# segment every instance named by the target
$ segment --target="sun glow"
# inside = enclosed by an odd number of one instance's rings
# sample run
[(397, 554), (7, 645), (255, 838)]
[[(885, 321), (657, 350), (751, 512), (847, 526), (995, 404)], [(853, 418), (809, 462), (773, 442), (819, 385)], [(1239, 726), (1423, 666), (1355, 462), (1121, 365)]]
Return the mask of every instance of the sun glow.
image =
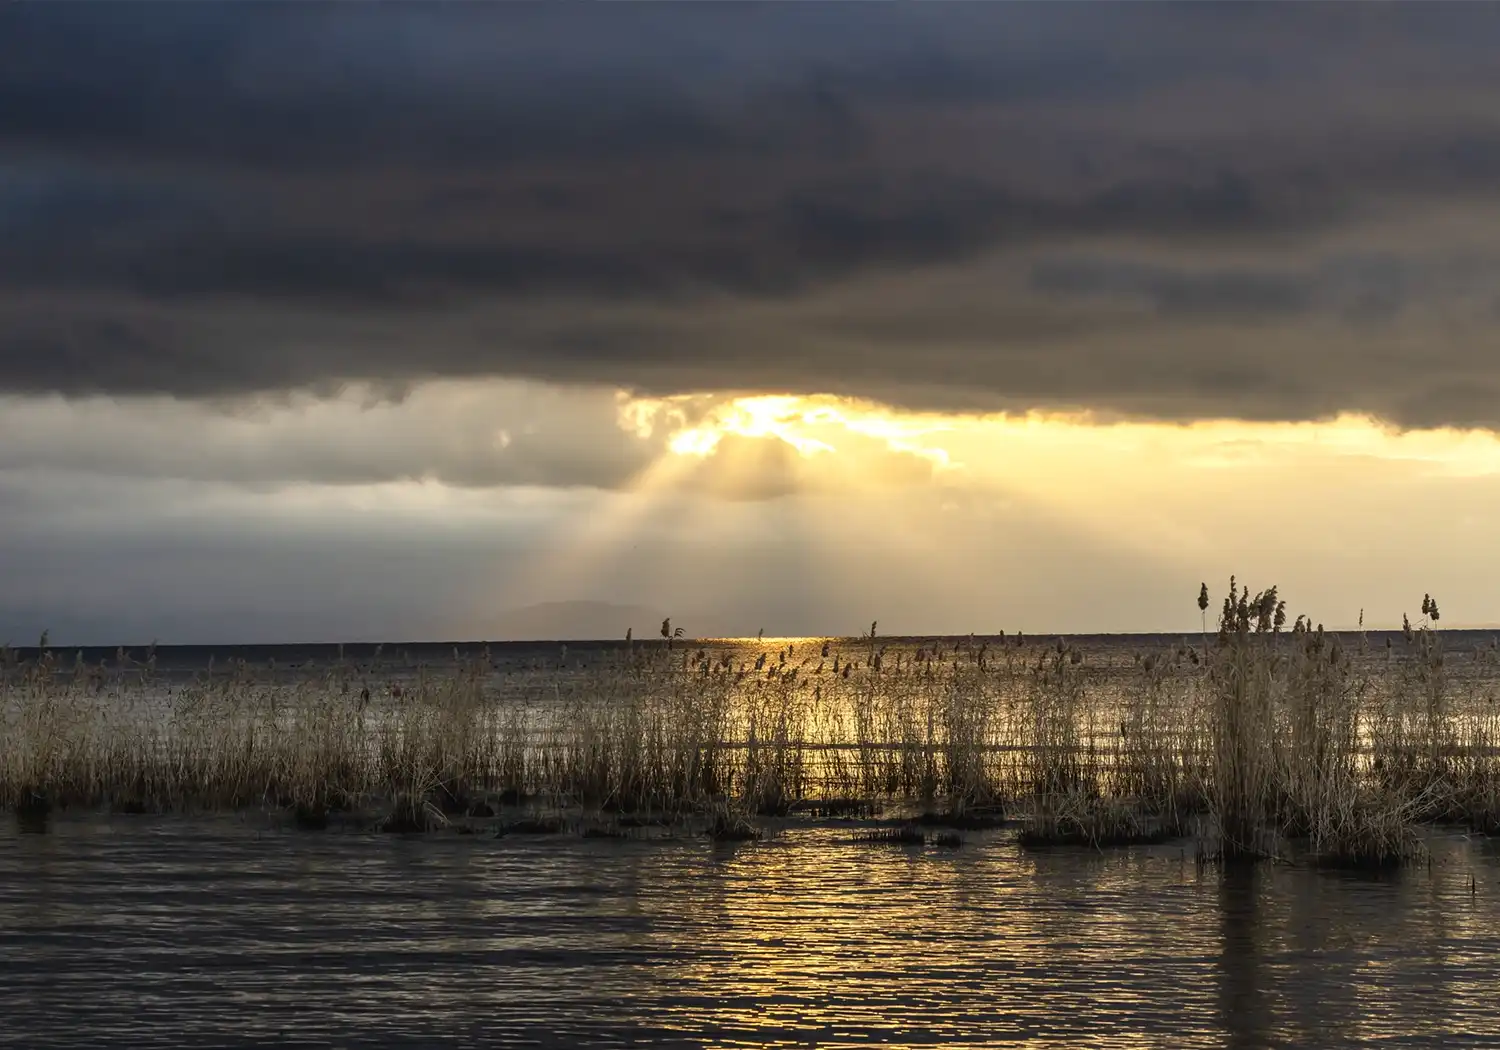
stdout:
[(709, 457), (727, 437), (779, 440), (807, 458), (856, 450), (860, 437), (892, 451), (918, 456), (941, 468), (985, 468), (1001, 453), (1024, 453), (1005, 462), (1005, 476), (1027, 475), (1043, 462), (1049, 471), (1064, 461), (1075, 467), (1104, 456), (1146, 457), (1154, 471), (1164, 459), (1184, 468), (1225, 469), (1295, 457), (1306, 459), (1368, 459), (1417, 464), (1442, 473), (1465, 475), (1500, 473), (1500, 437), (1490, 431), (1449, 428), (1401, 431), (1364, 415), (1346, 414), (1325, 420), (1294, 422), (1104, 420), (1085, 412), (970, 414), (905, 413), (876, 403), (827, 395), (768, 395), (737, 397), (697, 394), (657, 399), (621, 399), (621, 425), (645, 438), (665, 431), (667, 449), (676, 456)]
[(940, 467), (953, 466), (948, 451), (925, 440), (930, 435), (953, 429), (951, 425), (937, 418), (895, 417), (890, 410), (873, 403), (831, 396), (765, 395), (729, 398), (712, 404), (704, 395), (686, 395), (663, 399), (631, 400), (622, 407), (622, 421), (644, 436), (651, 436), (657, 421), (664, 418), (676, 425), (666, 445), (673, 454), (703, 458), (713, 454), (727, 436), (780, 440), (806, 459), (840, 451), (848, 434), (875, 440), (890, 451), (917, 455)]
[(810, 413), (804, 406), (803, 399), (791, 396), (762, 396), (735, 399), (717, 407), (702, 424), (677, 432), (668, 443), (671, 451), (680, 455), (707, 456), (715, 450), (726, 435), (732, 434), (747, 438), (775, 438), (791, 446), (805, 458), (836, 451), (832, 444), (798, 433), (798, 425), (809, 422)]
[[(867, 551), (870, 565), (885, 557), (914, 558), (940, 578), (969, 579), (976, 565), (1003, 564), (1011, 579), (1028, 579), (1035, 568), (1087, 556), (1095, 566), (1127, 563), (1142, 577), (1205, 574), (1227, 546), (1244, 553), (1237, 567), (1293, 580), (1295, 568), (1312, 581), (1354, 562), (1383, 560), (1410, 544), (1418, 521), (1425, 537), (1459, 550), (1500, 513), (1500, 437), (1487, 431), (1450, 429), (1402, 431), (1360, 414), (1303, 422), (1192, 421), (1107, 418), (1085, 412), (965, 413), (912, 412), (870, 401), (822, 395), (704, 393), (652, 399), (617, 395), (617, 425), (649, 449), (648, 462), (626, 486), (556, 536), (559, 553), (534, 567), (549, 588), (581, 593), (646, 543), (673, 536), (685, 576), (693, 576), (696, 538), (735, 535), (748, 551), (777, 547), (778, 571), (809, 587), (818, 579), (834, 590), (847, 585), (854, 552)], [(733, 593), (759, 593), (767, 574), (757, 557), (714, 569), (715, 586)]]
[[(637, 479), (636, 492), (689, 492), (732, 500), (756, 500), (798, 494), (825, 499), (806, 525), (811, 534), (831, 530), (827, 500), (893, 499), (878, 519), (894, 535), (910, 517), (916, 546), (931, 529), (915, 523), (935, 508), (963, 517), (999, 520), (1019, 507), (1050, 515), (1093, 542), (1143, 557), (1168, 545), (1175, 556), (1213, 550), (1223, 530), (1209, 523), (1220, 515), (1241, 516), (1268, 505), (1295, 507), (1306, 522), (1322, 521), (1329, 536), (1348, 533), (1347, 516), (1389, 514), (1393, 499), (1448, 501), (1433, 486), (1486, 477), (1500, 479), (1500, 437), (1488, 431), (1449, 429), (1401, 431), (1362, 414), (1299, 422), (1208, 420), (1187, 422), (1110, 418), (1079, 411), (981, 414), (909, 412), (868, 401), (829, 396), (697, 394), (649, 401), (622, 400), (622, 425), (628, 418), (638, 436), (656, 439), (664, 453)], [(1468, 498), (1452, 519), (1463, 523), (1483, 516)]]

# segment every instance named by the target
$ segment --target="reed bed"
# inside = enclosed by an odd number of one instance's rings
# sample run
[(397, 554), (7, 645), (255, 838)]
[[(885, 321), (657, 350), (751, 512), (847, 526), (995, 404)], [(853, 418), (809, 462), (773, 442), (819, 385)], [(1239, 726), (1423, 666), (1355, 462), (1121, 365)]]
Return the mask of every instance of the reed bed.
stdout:
[[(876, 637), (746, 649), (663, 642), (632, 647), (584, 667), (496, 670), (486, 654), (435, 672), (343, 663), (286, 683), (244, 665), (214, 669), (186, 682), (159, 678), (152, 659), (89, 666), (53, 649), (0, 653), (0, 804), (31, 820), (61, 806), (103, 806), (133, 811), (285, 807), (304, 827), (320, 827), (330, 812), (375, 807), (392, 830), (431, 829), (519, 804), (544, 821), (575, 810), (613, 820), (702, 821), (716, 838), (751, 838), (748, 818), (807, 813), (868, 817), (886, 805), (915, 807), (925, 822), (980, 829), (1017, 817), (1023, 843), (1109, 845), (1197, 833), (1205, 855), (1229, 860), (1278, 854), (1288, 842), (1302, 843), (1318, 863), (1379, 867), (1420, 855), (1416, 826), (1425, 821), (1457, 821), (1484, 831), (1500, 829), (1500, 712), (1475, 675), (1454, 676), (1429, 598), (1421, 622), (1385, 650), (1326, 633), (1301, 617), (1289, 626), (1275, 588), (1254, 595), (1231, 580), (1216, 631), (1112, 666), (1065, 642), (1023, 643), (1019, 636), (889, 646)], [(1465, 656), (1471, 667), (1496, 660), (1494, 648)]]

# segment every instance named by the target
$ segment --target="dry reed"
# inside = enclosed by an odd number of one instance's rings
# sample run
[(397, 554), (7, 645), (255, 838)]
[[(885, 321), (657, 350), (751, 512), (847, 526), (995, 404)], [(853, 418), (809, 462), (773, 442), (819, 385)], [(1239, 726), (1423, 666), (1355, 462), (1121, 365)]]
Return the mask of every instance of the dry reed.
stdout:
[[(496, 668), (487, 653), (438, 673), (379, 663), (339, 664), (289, 684), (238, 663), (181, 683), (157, 676), (154, 659), (87, 666), (50, 648), (0, 654), (0, 802), (33, 822), (59, 806), (98, 806), (147, 811), (271, 806), (284, 808), (305, 828), (324, 826), (330, 812), (375, 808), (391, 830), (429, 829), (518, 806), (553, 814), (576, 810), (653, 821), (705, 821), (716, 838), (750, 837), (748, 818), (805, 813), (870, 817), (883, 803), (916, 803), (928, 822), (971, 828), (994, 826), (1008, 811), (1025, 818), (1023, 842), (1103, 844), (1152, 841), (1203, 826), (1209, 854), (1228, 859), (1271, 855), (1285, 839), (1304, 840), (1322, 862), (1380, 866), (1416, 855), (1415, 822), (1459, 819), (1485, 831), (1500, 828), (1500, 712), (1488, 696), (1461, 695), (1437, 629), (1437, 603), (1425, 598), (1421, 623), (1383, 653), (1329, 634), (1300, 617), (1290, 628), (1275, 588), (1253, 595), (1232, 579), (1215, 635), (1138, 656), (1126, 667), (1065, 643), (1023, 643), (1020, 637), (898, 644), (877, 638), (760, 648), (693, 647), (665, 624), (663, 640), (602, 656), (590, 667)], [(1472, 659), (1495, 661), (1493, 647)]]

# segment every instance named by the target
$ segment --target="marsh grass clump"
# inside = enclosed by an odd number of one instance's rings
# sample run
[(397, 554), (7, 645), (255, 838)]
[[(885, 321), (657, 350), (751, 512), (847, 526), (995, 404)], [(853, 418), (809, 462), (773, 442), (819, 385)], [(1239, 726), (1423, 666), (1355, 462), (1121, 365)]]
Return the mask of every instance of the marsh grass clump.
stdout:
[(1500, 769), (1496, 769), (1494, 738), (1487, 732), (1475, 733), (1475, 742), (1461, 767), (1456, 773), (1457, 786), (1454, 805), (1460, 811), (1462, 823), (1474, 832), (1488, 836), (1500, 835)]
[(763, 832), (744, 818), (724, 811), (715, 816), (707, 831), (708, 837), (717, 842), (748, 842), (762, 840)]
[(22, 793), (15, 803), (15, 813), (18, 829), (23, 833), (38, 834), (48, 831), (52, 807), (50, 800), (44, 794), (33, 791), (27, 791)]
[(790, 813), (808, 816), (817, 819), (826, 819), (846, 821), (878, 818), (882, 812), (880, 805), (872, 800), (855, 798), (832, 798), (821, 800), (804, 800), (791, 807)]
[(296, 827), (303, 830), (325, 830), (329, 823), (329, 816), (327, 808), (311, 805), (304, 803), (299, 803), (293, 807), (292, 812), (293, 821)]
[(600, 839), (621, 840), (632, 837), (623, 828), (619, 827), (592, 825), (582, 829), (581, 837), (585, 839)]
[(567, 829), (565, 821), (559, 817), (525, 817), (502, 825), (497, 832), (499, 836), (514, 835), (539, 836), (560, 834)]
[(875, 829), (855, 834), (853, 841), (858, 844), (909, 846), (925, 846), (927, 841), (924, 833), (914, 824), (904, 824), (894, 827)]
[(997, 807), (983, 809), (935, 811), (924, 811), (915, 818), (918, 824), (929, 827), (936, 827), (969, 831), (990, 830), (1006, 826), (1007, 819), (1003, 810)]
[(449, 822), (440, 809), (424, 797), (405, 795), (396, 797), (394, 809), (378, 823), (378, 828), (381, 832), (408, 834), (429, 832), (448, 827)]
[(1162, 843), (1171, 837), (1172, 829), (1161, 822), (1151, 820), (1132, 806), (1113, 800), (1082, 798), (1073, 796), (1028, 818), (1018, 834), (1017, 841), (1024, 848), (1033, 849), (1057, 846), (1084, 846), (1097, 849)]
[(45, 792), (27, 788), (20, 791), (14, 805), (14, 810), (19, 818), (34, 820), (45, 820), (51, 813), (53, 807), (51, 801)]
[(433, 793), (432, 801), (445, 816), (452, 817), (470, 815), (470, 811), (479, 804), (457, 785), (440, 784)]
[(941, 831), (934, 835), (931, 840), (933, 845), (941, 848), (954, 849), (960, 848), (963, 844), (963, 838), (955, 831)]
[(1413, 825), (1409, 808), (1383, 800), (1361, 800), (1323, 822), (1311, 843), (1310, 859), (1315, 866), (1352, 870), (1389, 870), (1424, 860), (1427, 852)]

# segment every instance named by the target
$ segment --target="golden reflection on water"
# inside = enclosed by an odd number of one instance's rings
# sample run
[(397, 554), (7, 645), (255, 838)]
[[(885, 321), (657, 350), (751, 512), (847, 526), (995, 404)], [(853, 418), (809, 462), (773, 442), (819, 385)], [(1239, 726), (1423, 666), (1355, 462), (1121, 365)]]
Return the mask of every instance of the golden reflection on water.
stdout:
[(304, 1045), (637, 1044), (711, 1046), (922, 1044), (1186, 1047), (1339, 1046), (1389, 1040), (1441, 1046), (1466, 1035), (1481, 1042), (1500, 1030), (1500, 867), (1491, 848), (1445, 838), (1432, 868), (1374, 881), (1293, 868), (1201, 869), (1175, 845), (1110, 853), (1070, 850), (1023, 854), (1006, 832), (973, 833), (958, 851), (855, 843), (847, 825), (794, 825), (764, 842), (720, 847), (701, 839), (620, 841), (264, 832), (241, 823), (148, 819), (62, 822), (47, 836), (0, 836), (0, 1039), (21, 1032), (26, 1046), (201, 1046), (305, 1039)]
[[(1167, 875), (1158, 909), (1142, 913), (1140, 863), (1115, 869), (1085, 854), (1028, 860), (1007, 845), (975, 854), (854, 844), (847, 831), (822, 829), (792, 833), (770, 845), (715, 850), (705, 862), (692, 905), (699, 930), (695, 957), (679, 973), (696, 1003), (713, 1002), (714, 1045), (774, 1045), (778, 1039), (911, 1043), (1020, 1040), (1069, 1046), (1095, 1025), (1148, 1017), (1157, 1033), (1141, 1032), (1109, 1045), (1168, 1045), (1178, 1007), (1155, 996), (1177, 962), (1162, 955), (1160, 914), (1178, 915), (1171, 936), (1212, 939), (1211, 916), (1192, 914), (1192, 888), (1175, 859), (1145, 865)], [(690, 1008), (671, 1014), (672, 1029), (701, 1033), (706, 1017)], [(1086, 893), (1077, 878), (1080, 866), (1094, 876)], [(1187, 963), (1201, 970), (1207, 960), (1200, 955)], [(1210, 1015), (1206, 998), (1197, 1013)]]

